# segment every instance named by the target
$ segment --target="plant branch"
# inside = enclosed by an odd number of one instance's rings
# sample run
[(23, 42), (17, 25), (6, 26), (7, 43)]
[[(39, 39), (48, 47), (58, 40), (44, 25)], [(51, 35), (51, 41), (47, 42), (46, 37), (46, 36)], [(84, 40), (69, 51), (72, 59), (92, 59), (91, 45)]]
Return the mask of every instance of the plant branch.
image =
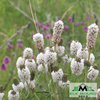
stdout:
[(31, 17), (19, 8), (12, 3), (14, 2), (8, 1), (13, 7), (21, 13), (26, 17), (32, 21), (33, 21)]
[(1, 49), (12, 39), (19, 33), (16, 33), (6, 41), (0, 48)]

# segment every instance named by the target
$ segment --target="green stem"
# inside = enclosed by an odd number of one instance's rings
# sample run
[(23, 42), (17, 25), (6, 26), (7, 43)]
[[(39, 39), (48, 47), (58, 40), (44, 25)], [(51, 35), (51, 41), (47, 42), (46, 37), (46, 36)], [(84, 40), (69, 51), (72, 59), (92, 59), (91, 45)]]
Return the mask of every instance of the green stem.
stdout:
[(89, 60), (91, 52), (91, 49), (89, 49), (89, 51), (88, 60)]
[(37, 99), (38, 100), (40, 100), (36, 94), (35, 92), (34, 94)]
[(54, 46), (54, 50), (56, 53), (56, 43)]

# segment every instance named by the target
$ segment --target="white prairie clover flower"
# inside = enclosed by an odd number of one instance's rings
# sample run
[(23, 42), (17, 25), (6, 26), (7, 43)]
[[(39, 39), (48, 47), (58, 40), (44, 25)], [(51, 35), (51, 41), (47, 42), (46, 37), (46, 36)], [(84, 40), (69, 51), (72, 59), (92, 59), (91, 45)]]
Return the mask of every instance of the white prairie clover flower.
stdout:
[(17, 79), (18, 78), (13, 78), (13, 83), (15, 84), (12, 84), (13, 90), (17, 92), (18, 92), (24, 88), (24, 84), (21, 82), (19, 83)]
[(48, 50), (47, 50), (44, 57), (45, 64), (50, 65), (54, 63), (54, 60), (55, 62), (57, 58), (56, 57), (57, 53), (55, 52), (51, 52)]
[(28, 83), (30, 80), (30, 72), (28, 68), (26, 66), (25, 68), (19, 69), (18, 70), (18, 75), (21, 81), (23, 82), (27, 81)]
[(76, 41), (72, 41), (71, 43), (70, 50), (72, 55), (76, 55), (78, 50), (78, 49), (82, 48), (82, 46), (80, 42)]
[(88, 60), (88, 49), (86, 48), (84, 49), (80, 48), (77, 52), (77, 57), (81, 59)]
[(56, 22), (55, 23), (53, 30), (53, 33), (52, 42), (55, 43), (59, 44), (61, 40), (61, 34), (63, 30), (64, 26), (62, 21), (60, 20)]
[(23, 83), (21, 81), (17, 86), (14, 84), (12, 84), (13, 90), (17, 92), (23, 89), (24, 87)]
[(36, 60), (37, 58), (37, 64), (39, 65), (44, 63), (44, 54), (42, 53), (40, 53), (38, 54)]
[(64, 88), (69, 87), (70, 81), (62, 82), (64, 81), (59, 81), (59, 83), (58, 83), (61, 88)]
[(95, 60), (95, 57), (93, 53), (92, 54), (91, 52), (89, 61), (92, 65)]
[(91, 24), (88, 28), (87, 37), (87, 43), (86, 44), (88, 49), (92, 49), (95, 45), (97, 35), (99, 30), (98, 26), (94, 23), (95, 24)]
[[(64, 25), (62, 21), (60, 20), (56, 22), (55, 22), (53, 30), (56, 32), (60, 31), (61, 33), (63, 31), (64, 27)], [(61, 34), (60, 32), (59, 34)]]
[(25, 62), (25, 66), (26, 66), (30, 69), (35, 69), (36, 67), (35, 61), (32, 59), (27, 59)]
[(45, 50), (45, 52), (48, 50), (52, 52), (54, 52), (54, 46), (49, 46), (51, 47), (46, 47)]
[(4, 95), (3, 90), (4, 90), (2, 84), (0, 87), (0, 100), (2, 100), (2, 99)]
[(15, 92), (14, 90), (10, 90), (8, 93), (8, 96), (9, 100), (19, 100), (19, 92)]
[(57, 44), (56, 49), (58, 56), (62, 56), (64, 54), (65, 48), (64, 46), (58, 46)]
[(95, 80), (99, 73), (99, 71), (98, 70), (93, 68), (93, 67), (92, 65), (88, 71), (87, 78), (89, 78), (91, 80)]
[(33, 34), (33, 39), (35, 43), (37, 48), (41, 50), (43, 50), (44, 46), (44, 44), (43, 35), (39, 33), (38, 33), (34, 35)]
[(31, 59), (33, 55), (33, 50), (30, 48), (25, 48), (23, 54), (23, 58), (27, 59)]
[(0, 93), (0, 100), (2, 100), (2, 99), (4, 95), (4, 93)]
[(96, 99), (99, 100), (100, 100), (100, 87), (97, 91)]
[(78, 59), (73, 58), (71, 62), (71, 67), (72, 73), (78, 75), (82, 74), (82, 72), (84, 68), (84, 60), (83, 59), (81, 60), (77, 58)]
[[(48, 71), (48, 67), (45, 63), (44, 67), (43, 66), (42, 64), (38, 66), (38, 71), (43, 72), (43, 73)], [(45, 67), (45, 70), (44, 68)]]
[(71, 62), (72, 58), (68, 57), (67, 53), (63, 58), (64, 63), (66, 63)]
[(62, 80), (60, 81), (58, 82), (60, 83), (58, 83), (61, 88), (64, 88), (69, 87), (70, 81), (67, 80), (67, 74), (63, 74)]
[(22, 66), (24, 63), (24, 59), (21, 57), (20, 56), (17, 60), (16, 65), (17, 68), (21, 68), (19, 67)]
[(29, 82), (29, 86), (32, 92), (33, 91), (35, 90), (35, 79)]
[[(57, 82), (61, 80), (63, 76), (63, 72), (62, 69), (58, 69), (51, 72), (51, 73), (53, 81), (53, 82)], [(56, 68), (55, 67), (55, 69), (56, 69)]]

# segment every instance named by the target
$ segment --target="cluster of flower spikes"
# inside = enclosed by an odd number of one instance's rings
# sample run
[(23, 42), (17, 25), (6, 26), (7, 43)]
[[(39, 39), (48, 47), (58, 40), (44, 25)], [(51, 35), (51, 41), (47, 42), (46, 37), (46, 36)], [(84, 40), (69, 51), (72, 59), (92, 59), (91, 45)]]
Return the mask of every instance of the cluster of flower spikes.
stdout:
[(19, 100), (19, 91), (21, 91), (24, 87), (26, 90), (30, 89), (32, 93), (33, 92), (35, 91), (35, 78), (34, 80), (35, 74), (34, 69), (36, 68), (36, 64), (34, 60), (35, 59), (32, 59), (33, 54), (33, 50), (30, 48), (25, 48), (23, 53), (23, 57), (19, 57), (17, 60), (16, 65), (18, 71), (18, 75), (21, 82), (20, 83), (16, 77), (13, 78), (13, 82), (12, 87), (13, 89), (8, 92), (8, 96), (9, 100)]
[[(53, 31), (52, 42), (54, 43), (55, 47), (53, 46), (43, 48), (38, 51), (40, 51), (36, 58), (38, 66), (38, 71), (45, 73), (50, 72), (53, 80), (53, 82), (58, 82), (58, 85), (63, 88), (67, 88), (65, 87), (69, 86), (70, 81), (67, 80), (67, 74), (63, 73), (63, 70), (61, 69), (59, 69), (59, 67), (55, 65), (55, 62), (58, 60), (57, 57), (59, 58), (60, 57), (64, 54), (65, 48), (65, 47), (61, 45), (62, 43), (61, 33), (62, 33), (64, 26), (62, 21), (60, 20), (56, 22), (55, 23)], [(33, 38), (33, 39), (35, 43), (37, 48), (40, 48), (39, 44), (41, 44), (42, 47), (44, 47), (44, 42), (43, 35), (39, 33), (38, 33), (34, 35)], [(70, 62), (70, 57), (68, 57), (67, 55), (65, 56), (64, 57), (64, 61), (65, 63)], [(67, 56), (67, 59), (65, 57)], [(60, 62), (59, 60), (58, 62)]]
[(93, 48), (95, 44), (96, 40), (96, 37), (98, 33), (98, 29), (99, 30), (97, 25), (95, 24), (93, 24), (88, 27), (87, 40), (87, 47), (83, 48), (82, 49), (82, 44), (80, 42), (76, 41), (72, 41), (71, 46), (70, 44), (70, 48), (71, 54), (76, 56), (76, 58), (73, 58), (71, 61), (71, 67), (72, 73), (78, 75), (82, 74), (83, 69), (86, 68), (83, 66), (87, 66), (90, 67), (88, 71), (87, 78), (89, 78), (91, 80), (95, 80), (99, 73), (99, 70), (97, 70), (97, 66), (95, 63), (93, 66), (94, 60), (95, 62), (95, 57), (93, 53), (89, 54), (89, 50)]
[[(61, 38), (61, 34), (63, 30), (63, 22), (60, 20), (55, 23), (54, 30), (52, 38), (52, 42), (53, 42), (55, 46), (52, 46), (44, 48), (44, 42), (43, 35), (39, 33), (33, 35), (33, 39), (39, 52), (39, 53), (36, 58), (36, 62), (33, 59), (31, 59), (33, 54), (33, 50), (30, 48), (25, 48), (24, 52), (23, 53), (23, 57), (19, 57), (16, 64), (18, 72), (18, 75), (21, 81), (20, 83), (15, 77), (13, 80), (14, 84), (12, 85), (13, 89), (8, 92), (8, 96), (9, 100), (18, 100), (19, 98), (19, 91), (24, 88), (28, 89), (28, 84), (31, 91), (34, 91), (35, 89), (35, 81), (34, 77), (35, 75), (33, 71), (36, 67), (36, 63), (39, 65), (38, 66), (38, 70), (44, 73), (50, 72), (51, 76), (52, 76), (53, 82), (58, 82), (58, 84), (61, 88), (65, 88), (69, 86), (70, 82), (71, 81), (67, 80), (67, 74), (65, 73), (62, 72), (64, 71), (60, 68), (59, 70), (59, 66), (58, 66), (54, 63), (57, 62), (57, 57), (62, 57), (65, 64), (66, 63), (71, 62), (71, 64), (70, 66), (73, 74), (80, 75), (85, 67), (83, 66), (88, 66), (90, 67), (87, 75), (87, 78), (94, 80), (95, 80), (99, 73), (99, 72), (97, 69), (97, 65), (93, 65), (95, 58), (92, 52), (89, 57), (89, 55), (88, 49), (89, 50), (90, 49), (88, 45), (86, 48), (82, 48), (82, 46), (80, 42), (76, 41), (73, 40), (70, 47), (71, 55), (76, 55), (76, 58), (70, 58), (66, 53), (65, 56), (63, 56), (65, 49), (61, 44), (62, 40)], [(98, 28), (95, 24), (94, 26), (95, 28), (91, 28), (91, 33), (92, 35), (92, 31), (96, 31), (94, 30)], [(99, 94), (97, 94), (97, 98), (99, 98)], [(3, 97), (4, 94), (3, 93), (1, 97)], [(90, 29), (91, 24), (89, 27), (89, 31)], [(88, 39), (87, 41), (89, 41)], [(0, 93), (2, 93), (1, 91)]]

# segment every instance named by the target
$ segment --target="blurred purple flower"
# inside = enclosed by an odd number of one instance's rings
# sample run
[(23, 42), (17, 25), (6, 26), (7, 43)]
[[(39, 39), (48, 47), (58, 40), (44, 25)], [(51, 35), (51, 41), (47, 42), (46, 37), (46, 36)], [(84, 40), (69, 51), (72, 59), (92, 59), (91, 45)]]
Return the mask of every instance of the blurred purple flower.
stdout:
[(48, 39), (52, 36), (49, 34), (44, 34), (45, 38)]
[(57, 21), (61, 20), (62, 19), (58, 18)]
[(40, 25), (39, 24), (38, 20), (37, 22), (35, 22), (36, 25)]
[(32, 59), (34, 59), (34, 56), (32, 56)]
[(42, 26), (44, 25), (39, 23), (39, 26), (42, 27), (44, 27)]
[(38, 69), (38, 66), (36, 66), (36, 69)]
[(72, 17), (69, 16), (68, 19), (71, 23), (72, 21)]
[(17, 47), (18, 47), (22, 48), (23, 46), (23, 44), (19, 43), (18, 42)]
[(84, 31), (88, 32), (87, 31), (87, 27), (83, 27)]
[(82, 21), (79, 23), (82, 25), (86, 24)]
[(1, 68), (1, 70), (6, 70), (7, 66), (5, 63), (2, 63)]
[(43, 26), (43, 30), (47, 30), (47, 27)]
[(46, 27), (49, 27), (51, 25), (48, 23), (46, 23)]
[(70, 28), (68, 26), (64, 26), (64, 30), (68, 31), (67, 30)]
[(14, 46), (12, 45), (14, 44), (10, 44), (11, 49), (13, 49)]
[(68, 40), (67, 45), (70, 45), (70, 42)]
[(89, 20), (91, 18), (88, 16), (86, 16), (86, 20)]
[(57, 4), (57, 1), (56, 1), (53, 3)]
[(31, 36), (35, 35), (33, 34), (35, 33), (31, 33)]
[(78, 21), (75, 25), (75, 26), (79, 26), (79, 22)]
[(3, 60), (5, 64), (6, 64), (11, 62), (11, 60), (7, 55)]

